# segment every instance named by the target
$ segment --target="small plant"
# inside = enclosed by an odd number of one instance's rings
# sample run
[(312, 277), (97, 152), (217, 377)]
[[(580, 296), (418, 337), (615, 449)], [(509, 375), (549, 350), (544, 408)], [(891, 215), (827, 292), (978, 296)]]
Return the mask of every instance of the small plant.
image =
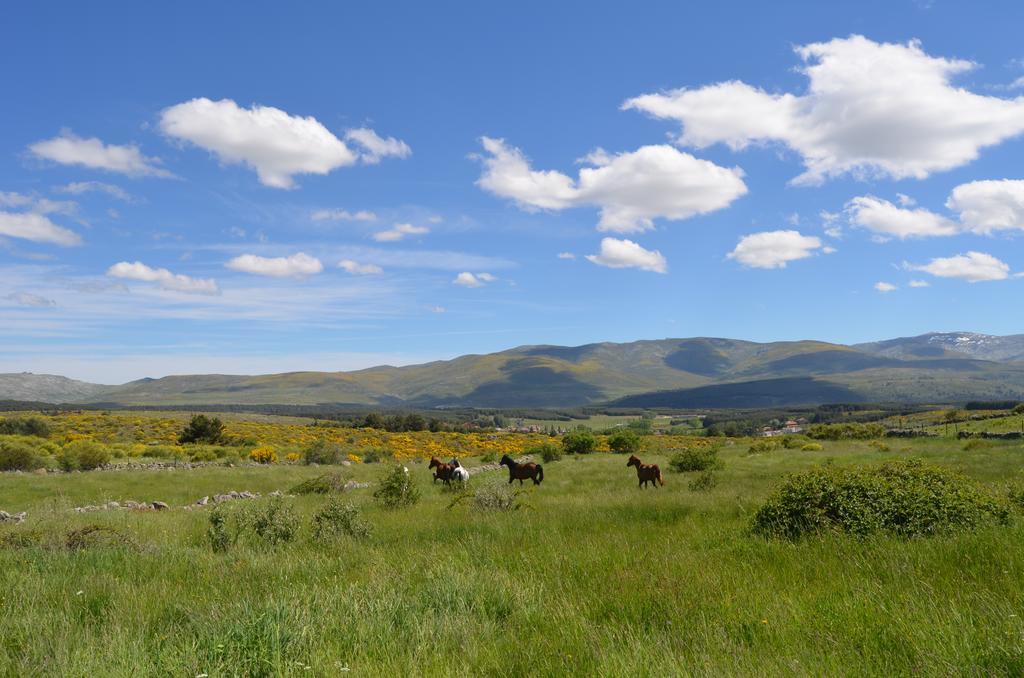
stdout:
[(386, 508), (398, 508), (413, 505), (419, 501), (420, 495), (418, 490), (413, 483), (407, 468), (401, 465), (395, 465), (383, 477), (378, 488), (373, 494), (374, 498), (381, 502)]
[(362, 454), (362, 462), (366, 464), (379, 463), (393, 459), (393, 454), (389, 450), (383, 449), (371, 448)]
[(7, 417), (0, 420), (0, 435), (20, 435), (47, 438), (50, 434), (50, 428), (48, 424), (44, 419), (37, 417)]
[(289, 452), (285, 458), (286, 462), (291, 463), (297, 463), (300, 459), (300, 454), (296, 452)]
[(779, 442), (771, 439), (764, 439), (752, 443), (748, 449), (748, 455), (767, 453), (779, 449), (780, 445)]
[(290, 506), (286, 505), (280, 497), (274, 497), (264, 505), (251, 507), (244, 515), (244, 524), (249, 530), (264, 542), (272, 546), (293, 541), (298, 533), (299, 522), (296, 515)]
[(304, 481), (296, 485), (289, 490), (289, 494), (303, 495), (314, 494), (328, 494), (344, 491), (345, 479), (341, 473), (328, 473)]
[(449, 509), (469, 500), (476, 510), (486, 512), (500, 512), (523, 509), (529, 506), (519, 499), (527, 490), (515, 488), (503, 482), (491, 482), (480, 486), (472, 491), (462, 491), (449, 503)]
[(201, 414), (197, 414), (192, 417), (179, 436), (178, 444), (201, 443), (216, 444), (220, 442), (224, 433), (224, 426), (218, 417), (211, 418)]
[(339, 535), (344, 534), (356, 539), (366, 539), (370, 537), (372, 532), (372, 526), (362, 518), (361, 510), (350, 502), (343, 502), (333, 497), (313, 516), (313, 534), (315, 539), (322, 541)]
[(566, 454), (587, 454), (595, 451), (598, 443), (596, 436), (590, 431), (585, 429), (579, 430), (567, 433), (563, 437), (562, 442), (563, 448)]
[(670, 468), (677, 472), (706, 471), (719, 466), (716, 446), (686, 448), (676, 453), (670, 460), (669, 464)]
[(28, 443), (17, 440), (1, 440), (0, 445), (0, 471), (11, 471), (15, 470), (30, 471), (45, 466), (44, 461), (36, 452), (34, 447)]
[(102, 466), (110, 462), (110, 451), (101, 444), (88, 440), (78, 440), (67, 444), (57, 455), (57, 462), (64, 471), (83, 470), (91, 470)]
[(803, 451), (821, 451), (825, 448), (819, 443), (807, 443), (803, 445), (799, 448)]
[(780, 441), (782, 445), (785, 449), (800, 449), (807, 440), (804, 436), (786, 435), (781, 438)]
[(637, 454), (643, 449), (643, 439), (639, 433), (633, 429), (628, 428), (617, 430), (608, 437), (608, 445), (612, 452), (620, 454)]
[(535, 458), (541, 458), (546, 463), (551, 463), (562, 459), (562, 450), (556, 445), (550, 442), (546, 442), (539, 445), (526, 449), (523, 454), (531, 455)]
[(492, 451), (485, 452), (480, 458), (481, 462), (486, 463), (491, 463), (497, 461), (497, 457), (496, 453)]
[(211, 544), (212, 549), (216, 552), (224, 552), (235, 542), (228, 530), (228, 517), (223, 507), (217, 505), (209, 515), (209, 521), (210, 525), (207, 531), (207, 537)]
[(879, 440), (872, 440), (867, 444), (872, 448), (881, 452), (888, 452), (892, 450), (888, 445), (884, 443)]
[(688, 489), (692, 491), (707, 491), (712, 489), (717, 486), (718, 482), (716, 474), (711, 470), (707, 470), (700, 473), (689, 482)]
[(340, 445), (322, 440), (316, 440), (302, 450), (301, 455), (303, 463), (325, 465), (339, 464), (344, 459), (344, 452)]
[(994, 447), (995, 445), (994, 441), (983, 439), (973, 439), (966, 442), (963, 446), (963, 451), (973, 451), (981, 449), (988, 449)]
[(276, 451), (272, 446), (265, 445), (254, 448), (249, 454), (250, 460), (256, 463), (263, 464), (268, 464), (275, 463), (279, 460)]

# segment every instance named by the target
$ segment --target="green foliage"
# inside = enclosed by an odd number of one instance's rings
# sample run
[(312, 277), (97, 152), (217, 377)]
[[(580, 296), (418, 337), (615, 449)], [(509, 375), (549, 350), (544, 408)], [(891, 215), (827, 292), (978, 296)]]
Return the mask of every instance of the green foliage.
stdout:
[(46, 438), (50, 436), (50, 428), (47, 422), (39, 417), (7, 417), (0, 420), (0, 435), (19, 435)]
[(363, 452), (361, 456), (363, 463), (370, 464), (393, 460), (394, 456), (392, 452), (389, 450), (377, 448), (371, 448)]
[(785, 449), (800, 449), (804, 444), (808, 442), (807, 438), (803, 436), (793, 435), (786, 435), (778, 439)]
[(749, 446), (748, 450), (748, 454), (759, 454), (771, 452), (778, 449), (781, 445), (779, 441), (771, 438), (764, 438), (756, 441)]
[(94, 441), (80, 440), (66, 444), (56, 455), (56, 459), (60, 468), (66, 471), (81, 470), (91, 470), (109, 464), (111, 457), (110, 450), (101, 444)]
[(608, 445), (612, 452), (620, 454), (637, 454), (643, 449), (643, 439), (634, 429), (620, 429), (611, 434), (608, 438)]
[(887, 532), (902, 536), (925, 536), (954, 529), (972, 529), (986, 524), (1005, 523), (1008, 519), (1008, 508), (1004, 502), (979, 489), (964, 477), (941, 467), (927, 466), (917, 460), (854, 469), (833, 467), (812, 470), (790, 476), (754, 515), (752, 526), (754, 532), (762, 535), (794, 539), (807, 534), (835, 530), (861, 535), (877, 532)]
[(420, 493), (413, 483), (407, 468), (401, 465), (395, 465), (384, 476), (381, 480), (378, 489), (372, 494), (383, 506), (394, 509), (413, 505), (419, 501)]
[(807, 433), (808, 437), (821, 440), (867, 440), (884, 436), (886, 431), (885, 426), (877, 423), (835, 423), (833, 424), (820, 424), (811, 426)]
[(596, 436), (589, 430), (583, 429), (567, 433), (563, 436), (562, 443), (563, 448), (566, 454), (589, 454), (596, 450), (598, 442)]
[(529, 455), (535, 458), (540, 458), (546, 463), (551, 463), (562, 459), (562, 450), (556, 445), (550, 442), (546, 442), (539, 445), (528, 448), (523, 453)]
[(717, 476), (714, 471), (709, 469), (698, 474), (688, 483), (688, 489), (692, 491), (707, 491), (712, 489), (717, 486), (718, 482)]
[(14, 439), (0, 439), (0, 471), (31, 471), (45, 466), (45, 461), (37, 452), (34, 446), (15, 437)]
[(299, 520), (293, 509), (279, 497), (274, 497), (261, 505), (255, 504), (248, 506), (242, 514), (242, 522), (249, 531), (267, 545), (274, 546), (293, 541), (298, 534)]
[(886, 444), (879, 440), (872, 440), (867, 444), (872, 448), (881, 452), (890, 452), (891, 448)]
[(372, 526), (362, 518), (361, 510), (350, 502), (342, 502), (336, 498), (331, 498), (323, 507), (314, 514), (312, 519), (313, 529), (313, 535), (316, 540), (323, 541), (343, 534), (360, 540), (369, 538), (372, 533)]
[(341, 473), (327, 473), (304, 481), (297, 484), (289, 490), (289, 494), (303, 495), (316, 494), (329, 494), (343, 491), (346, 480)]
[(333, 465), (339, 464), (347, 458), (347, 454), (344, 450), (341, 445), (323, 440), (318, 440), (311, 443), (302, 450), (300, 455), (302, 462), (306, 464)]
[(198, 443), (218, 444), (224, 435), (224, 426), (220, 419), (215, 417), (208, 417), (202, 414), (195, 414), (190, 420), (179, 436), (178, 442), (181, 444)]
[(223, 506), (216, 506), (211, 512), (208, 519), (210, 524), (207, 531), (207, 536), (212, 548), (216, 552), (224, 552), (237, 540), (237, 532), (232, 533), (228, 526), (229, 517), (227, 512)]
[(1020, 403), (1013, 408), (1012, 413), (1018, 415), (1024, 415), (1024, 403)]
[(693, 446), (681, 450), (672, 456), (669, 462), (670, 469), (679, 472), (706, 471), (718, 467), (720, 463), (718, 457), (718, 448), (714, 446)]
[(821, 451), (825, 448), (819, 443), (807, 443), (803, 445), (799, 448), (803, 451)]
[(475, 487), (472, 491), (463, 489), (449, 504), (448, 508), (452, 508), (469, 500), (475, 510), (483, 512), (503, 512), (528, 508), (528, 504), (519, 499), (529, 490), (521, 489), (500, 481), (492, 481)]
[(492, 451), (489, 451), (480, 456), (480, 461), (483, 463), (489, 463), (497, 461), (498, 458), (496, 453)]

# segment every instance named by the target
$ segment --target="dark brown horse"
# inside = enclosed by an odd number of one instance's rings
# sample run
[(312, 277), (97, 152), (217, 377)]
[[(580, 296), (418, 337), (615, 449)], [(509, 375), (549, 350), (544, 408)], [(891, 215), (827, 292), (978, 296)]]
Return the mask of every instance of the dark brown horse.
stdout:
[(631, 455), (627, 463), (627, 467), (635, 466), (637, 470), (638, 481), (639, 481), (638, 487), (646, 487), (647, 482), (651, 482), (656, 489), (659, 484), (664, 486), (664, 481), (659, 467), (656, 464), (648, 465), (643, 464), (635, 455)]
[(434, 472), (433, 477), (435, 484), (438, 479), (443, 481), (447, 486), (453, 478), (455, 473), (456, 466), (451, 464), (447, 464), (432, 456), (428, 468), (431, 469), (437, 468), (436, 472)]
[(514, 480), (519, 480), (522, 486), (524, 479), (532, 479), (535, 485), (540, 485), (544, 478), (543, 468), (540, 464), (530, 463), (518, 463), (506, 454), (500, 459), (500, 465), (504, 465), (508, 467), (509, 471), (509, 481), (510, 485)]

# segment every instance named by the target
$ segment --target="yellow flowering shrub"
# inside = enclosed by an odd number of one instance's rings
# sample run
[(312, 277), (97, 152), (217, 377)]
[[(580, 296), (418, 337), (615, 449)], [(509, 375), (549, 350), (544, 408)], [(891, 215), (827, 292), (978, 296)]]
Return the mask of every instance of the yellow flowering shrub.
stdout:
[(256, 463), (264, 464), (275, 463), (279, 460), (276, 451), (272, 446), (267, 445), (263, 445), (253, 449), (249, 454), (249, 458)]
[(299, 453), (295, 452), (289, 452), (285, 458), (287, 462), (294, 463), (299, 461), (300, 457)]
[(349, 453), (347, 457), (348, 461), (352, 463), (361, 463), (362, 459), (360, 456), (353, 453)]

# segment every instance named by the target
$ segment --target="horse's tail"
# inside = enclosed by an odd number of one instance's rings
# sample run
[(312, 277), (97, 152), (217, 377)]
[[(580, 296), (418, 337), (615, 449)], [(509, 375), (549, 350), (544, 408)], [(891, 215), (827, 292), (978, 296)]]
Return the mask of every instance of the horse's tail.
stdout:
[(656, 466), (657, 478), (658, 481), (661, 486), (664, 486), (665, 484), (660, 468)]
[(538, 463), (536, 467), (537, 471), (537, 484), (540, 484), (544, 478), (543, 466)]

